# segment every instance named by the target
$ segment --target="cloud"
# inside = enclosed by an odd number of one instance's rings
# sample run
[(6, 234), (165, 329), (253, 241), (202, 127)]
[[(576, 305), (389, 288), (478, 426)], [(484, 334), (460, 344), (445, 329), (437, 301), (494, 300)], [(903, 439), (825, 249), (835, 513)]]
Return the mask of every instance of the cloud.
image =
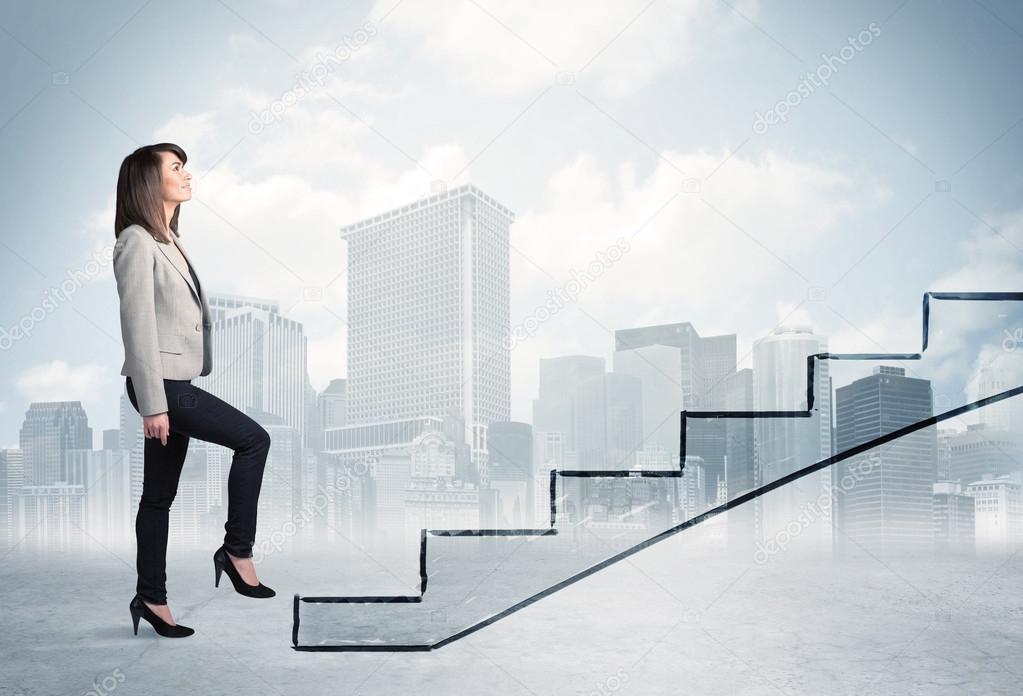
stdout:
[(332, 379), (346, 376), (346, 349), (348, 338), (348, 328), (343, 322), (337, 321), (333, 325), (306, 327), (308, 338), (308, 371), (311, 383), (318, 392), (324, 389)]
[[(509, 95), (555, 84), (556, 74), (565, 70), (596, 81), (605, 96), (624, 97), (644, 87), (665, 72), (686, 64), (690, 58), (711, 45), (712, 33), (748, 27), (726, 4), (688, 0), (652, 5), (646, 0), (598, 4), (577, 0), (554, 3), (532, 0), (501, 5), (449, 0), (442, 2), (402, 4), (380, 26), (385, 35), (392, 32), (408, 43), (418, 42), (416, 61), (439, 67), (449, 79), (481, 93)], [(392, 0), (380, 0), (369, 15), (380, 16), (393, 8)], [(746, 2), (734, 6), (747, 17), (756, 16), (758, 3)], [(724, 17), (735, 20), (723, 28), (717, 26)]]
[[(921, 362), (899, 363), (907, 368), (907, 374), (932, 380), (938, 393), (956, 395), (948, 398), (960, 403), (963, 396), (970, 398), (969, 383), (979, 367), (997, 358), (1000, 367), (1013, 362), (1017, 365), (1010, 374), (1018, 374), (1019, 363), (1023, 362), (1023, 351), (1001, 351), (1002, 341), (1022, 326), (1023, 308), (1009, 302), (989, 303), (985, 302), (931, 301), (929, 346)], [(985, 216), (992, 224), (978, 222), (948, 254), (949, 259), (955, 259), (955, 268), (938, 275), (923, 288), (928, 291), (949, 292), (1018, 292), (1023, 269), (1023, 209)], [(840, 352), (915, 352), (920, 350), (920, 307), (915, 304), (905, 312), (893, 312), (886, 305), (864, 308), (865, 318), (853, 318), (854, 326), (849, 325), (834, 334), (830, 349)]]
[[(695, 192), (686, 192), (678, 171), (664, 160), (689, 173), (713, 172), (727, 153), (664, 151), (660, 163), (646, 178), (637, 176), (635, 166), (626, 161), (613, 168), (603, 166), (595, 154), (583, 153), (552, 173), (540, 205), (521, 214), (512, 230), (513, 327), (543, 301), (545, 292), (562, 285), (619, 237), (629, 240), (629, 250), (526, 341), (516, 345), (512, 357), (517, 391), (534, 394), (538, 358), (574, 352), (606, 356), (611, 353), (613, 329), (689, 321), (703, 334), (737, 333), (739, 356), (748, 354), (752, 340), (769, 332), (777, 322), (794, 309), (814, 280), (811, 270), (827, 265), (823, 258), (836, 252), (826, 242), (833, 238), (842, 221), (877, 202), (875, 183), (855, 179), (844, 172), (770, 151), (758, 156), (735, 155)], [(817, 325), (807, 309), (800, 309), (787, 319)]]
[(198, 146), (210, 137), (213, 131), (215, 114), (210, 111), (196, 114), (176, 114), (169, 119), (159, 127), (153, 131), (153, 139), (155, 143), (164, 142), (171, 142), (179, 145), (188, 153), (194, 146)]
[[(512, 243), (528, 262), (522, 262), (516, 282), (550, 284), (585, 266), (596, 250), (610, 246), (619, 236), (628, 239), (632, 248), (607, 274), (610, 282), (595, 283), (585, 294), (585, 300), (596, 305), (618, 305), (632, 321), (694, 311), (706, 317), (709, 303), (725, 313), (742, 310), (738, 304), (763, 287), (764, 282), (775, 278), (806, 288), (814, 263), (797, 264), (798, 255), (816, 263), (811, 251), (846, 217), (871, 200), (870, 185), (861, 183), (841, 172), (769, 151), (759, 158), (735, 156), (695, 193), (685, 192), (676, 169), (662, 162), (646, 179), (638, 180), (630, 163), (619, 164), (616, 177), (598, 162), (596, 156), (585, 152), (551, 174), (543, 204), (522, 214), (514, 228)], [(663, 152), (663, 157), (688, 172), (711, 172), (723, 158), (721, 152)]]
[[(928, 289), (947, 292), (1012, 292), (1020, 290), (1020, 279), (1023, 275), (1023, 208), (985, 217), (993, 221), (991, 225), (978, 222), (968, 237), (959, 243), (953, 255), (960, 260), (955, 269), (938, 277)], [(940, 375), (964, 384), (970, 377), (970, 361), (963, 358), (977, 353), (976, 341), (999, 345), (1004, 337), (1007, 315), (1019, 317), (1022, 310), (1017, 303), (981, 303), (945, 302), (932, 312), (932, 320), (944, 334), (944, 340), (935, 342), (929, 348), (940, 361)]]
[(67, 401), (98, 402), (102, 386), (109, 381), (109, 368), (91, 363), (73, 367), (63, 360), (55, 360), (25, 369), (16, 375), (14, 381), (17, 389), (26, 402), (59, 401)]

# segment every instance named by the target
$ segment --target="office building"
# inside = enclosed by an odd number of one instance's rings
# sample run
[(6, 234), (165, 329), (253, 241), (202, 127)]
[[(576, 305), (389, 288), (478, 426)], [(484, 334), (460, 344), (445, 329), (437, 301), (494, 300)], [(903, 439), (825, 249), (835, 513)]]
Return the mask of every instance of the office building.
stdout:
[(212, 328), (213, 354), (217, 356), (218, 366), (211, 374), (194, 379), (195, 385), (215, 395), (240, 410), (254, 409), (279, 416), (285, 424), (304, 434), (306, 409), (307, 341), (301, 323), (287, 318), (278, 312), (276, 303), (253, 300), (247, 303), (246, 298), (216, 295), (209, 298), (211, 310), (216, 318)]
[(1023, 541), (1023, 473), (1017, 471), (1010, 474), (988, 475), (967, 485), (967, 493), (975, 499), (975, 524), (976, 544), (978, 552), (991, 553), (1013, 553)]
[[(831, 399), (828, 361), (814, 358), (813, 409), (810, 417), (758, 418), (754, 420), (756, 485), (761, 486), (826, 458), (831, 455)], [(808, 357), (827, 351), (827, 339), (814, 333), (808, 325), (783, 325), (753, 344), (753, 402), (756, 411), (801, 411), (807, 409)], [(766, 542), (781, 534), (802, 514), (812, 513), (812, 521), (789, 546), (789, 552), (800, 550), (817, 555), (830, 553), (832, 542), (831, 472), (825, 469), (800, 478), (760, 498), (756, 521), (758, 541)]]
[(534, 440), (534, 459), (537, 475), (543, 476), (552, 469), (575, 468), (567, 466), (568, 458), (575, 455), (577, 443), (576, 424), (578, 389), (580, 384), (588, 379), (605, 374), (605, 362), (603, 358), (579, 355), (539, 359), (539, 373), (538, 396), (533, 402), (532, 409)]
[[(890, 552), (931, 550), (934, 541), (933, 488), (936, 478), (936, 429), (929, 427), (906, 435), (837, 464), (843, 475), (843, 483), (838, 490), (839, 525), (845, 534), (839, 535), (840, 546), (849, 538), (854, 544), (876, 552)], [(836, 390), (836, 449), (841, 452), (932, 416), (932, 388), (929, 380), (907, 377), (903, 367), (877, 366), (871, 374)]]
[(473, 185), (465, 185), (343, 227), (340, 233), (348, 245), (348, 266), (347, 423), (351, 425), (445, 415), (453, 408), (464, 429), (478, 483), (488, 486), (486, 429), (491, 423), (510, 420), (510, 296), (509, 229), (515, 214)]
[(91, 449), (93, 445), (92, 429), (88, 424), (88, 418), (80, 401), (33, 402), (26, 413), (19, 435), (19, 447), (24, 455), (25, 485), (43, 486), (67, 480), (65, 465), (65, 453), (71, 449)]
[(942, 480), (935, 483), (933, 487), (933, 512), (935, 547), (939, 553), (973, 553), (975, 545), (975, 498), (967, 494), (960, 482)]
[(576, 423), (578, 467), (584, 470), (619, 470), (633, 468), (637, 460), (637, 453), (643, 449), (643, 429), (642, 384), (639, 378), (626, 374), (608, 373), (587, 379), (580, 384), (577, 391)]

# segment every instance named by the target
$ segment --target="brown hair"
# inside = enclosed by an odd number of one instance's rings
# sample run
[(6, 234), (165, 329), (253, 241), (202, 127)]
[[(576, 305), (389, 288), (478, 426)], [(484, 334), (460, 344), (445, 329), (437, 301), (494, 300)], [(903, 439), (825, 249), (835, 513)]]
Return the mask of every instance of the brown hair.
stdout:
[(115, 239), (127, 227), (133, 224), (140, 225), (159, 241), (169, 244), (171, 240), (166, 231), (168, 227), (177, 237), (180, 203), (176, 207), (169, 223), (165, 222), (165, 212), (161, 190), (162, 175), (161, 170), (162, 161), (159, 152), (174, 152), (184, 165), (188, 157), (180, 146), (172, 143), (159, 143), (138, 148), (124, 159), (120, 167), (116, 189), (115, 225)]

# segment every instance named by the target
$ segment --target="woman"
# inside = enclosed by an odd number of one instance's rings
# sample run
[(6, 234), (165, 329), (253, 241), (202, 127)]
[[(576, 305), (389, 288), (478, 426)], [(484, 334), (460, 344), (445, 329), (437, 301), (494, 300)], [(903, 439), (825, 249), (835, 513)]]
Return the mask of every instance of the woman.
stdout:
[(161, 636), (186, 637), (195, 631), (176, 623), (167, 604), (166, 567), (169, 509), (174, 498), (191, 436), (235, 450), (228, 480), (228, 510), (224, 543), (214, 554), (215, 585), (219, 585), (221, 572), (226, 572), (240, 595), (267, 599), (276, 593), (259, 582), (251, 559), (256, 527), (258, 497), (271, 440), (267, 431), (247, 415), (213, 395), (191, 384), (192, 379), (212, 372), (211, 330), (212, 322), (206, 296), (193, 267), (177, 239), (180, 203), (191, 199), (191, 174), (185, 170), (186, 154), (178, 145), (164, 143), (139, 148), (122, 161), (117, 184), (113, 263), (120, 303), (120, 317), (125, 359), (120, 375), (125, 376), (128, 398), (144, 420), (144, 482), (136, 520), (138, 581), (130, 609), (136, 636), (140, 618), (145, 618)]

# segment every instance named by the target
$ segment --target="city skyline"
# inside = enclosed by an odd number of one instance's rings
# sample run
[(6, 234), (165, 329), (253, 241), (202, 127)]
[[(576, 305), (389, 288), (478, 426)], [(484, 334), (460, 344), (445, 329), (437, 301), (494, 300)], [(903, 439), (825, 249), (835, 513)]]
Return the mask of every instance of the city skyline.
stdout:
[[(703, 338), (687, 322), (669, 327), (637, 327), (616, 333), (615, 365), (605, 373), (603, 361), (593, 356), (564, 356), (549, 362), (550, 366), (572, 363), (563, 361), (590, 361), (589, 376), (566, 383), (571, 386), (559, 396), (554, 392), (553, 399), (563, 401), (565, 394), (578, 394), (577, 401), (569, 401), (569, 413), (575, 414), (561, 426), (564, 430), (537, 430), (536, 447), (528, 448), (530, 458), (555, 453), (554, 459), (540, 459), (521, 472), (521, 489), (505, 489), (517, 499), (514, 506), (508, 505), (502, 514), (523, 519), (523, 503), (528, 501), (534, 509), (542, 509), (543, 476), (549, 467), (563, 468), (565, 464), (594, 469), (635, 466), (639, 462), (660, 462), (659, 467), (672, 463), (671, 449), (665, 450), (657, 433), (662, 423), (659, 415), (651, 419), (644, 417), (654, 403), (649, 396), (667, 387), (667, 410), (661, 405), (653, 409), (670, 415), (685, 402), (692, 408), (720, 407), (732, 402), (732, 409), (753, 403), (760, 409), (780, 408), (799, 398), (806, 356), (811, 353), (826, 352), (827, 345), (823, 337), (814, 337), (807, 326), (793, 323), (776, 328), (770, 341), (762, 340), (754, 344), (755, 352), (784, 339), (788, 347), (777, 356), (786, 355), (780, 363), (778, 357), (753, 359), (759, 370), (736, 369), (734, 334)], [(268, 518), (262, 527), (264, 531), (285, 523), (293, 512), (303, 505), (302, 493), (310, 491), (312, 484), (303, 481), (303, 477), (321, 478), (321, 467), (313, 463), (311, 470), (305, 466), (304, 446), (310, 446), (314, 453), (330, 449), (325, 440), (311, 444), (305, 441), (305, 421), (310, 418), (318, 424), (321, 434), (359, 431), (359, 423), (346, 423), (352, 417), (347, 400), (347, 376), (331, 383), (333, 394), (345, 393), (346, 398), (340, 402), (348, 412), (345, 425), (326, 424), (316, 410), (327, 390), (311, 399), (304, 394), (301, 385), (308, 383), (304, 372), (306, 344), (302, 338), (301, 325), (279, 315), (279, 303), (266, 299), (213, 295), (212, 305), (216, 307), (214, 340), (217, 345), (234, 347), (237, 353), (233, 362), (250, 363), (246, 355), (264, 355), (255, 362), (265, 374), (293, 374), (291, 381), (297, 389), (278, 379), (268, 380), (266, 386), (253, 393), (260, 395), (256, 406), (244, 405), (249, 412), (277, 434), (276, 456), (271, 456), (264, 482), (269, 494), (261, 506)], [(83, 437), (93, 438), (86, 415), (79, 402), (31, 403), (22, 428), (24, 448), (7, 451), (9, 455), (16, 451), (21, 458), (22, 485), (52, 486), (44, 491), (41, 487), (31, 493), (43, 501), (62, 494), (61, 500), (93, 500), (92, 505), (96, 507), (95, 494), (89, 495), (86, 479), (92, 467), (98, 465), (105, 474), (131, 461), (131, 475), (123, 471), (115, 475), (115, 479), (129, 482), (132, 496), (136, 501), (140, 488), (140, 449), (141, 433), (130, 412), (124, 413), (126, 399), (122, 399), (119, 420), (128, 432), (107, 430), (100, 434), (103, 442), (102, 454), (115, 442), (123, 455), (125, 445), (134, 439), (135, 447), (130, 457), (112, 460), (81, 457), (92, 448), (83, 448)], [(763, 422), (759, 428), (754, 424), (752, 441), (745, 445), (748, 451), (753, 441), (753, 451), (743, 455), (735, 446), (737, 437), (731, 431), (713, 430), (702, 436), (691, 436), (693, 464), (691, 472), (699, 480), (698, 493), (687, 488), (673, 504), (683, 505), (687, 517), (728, 499), (730, 482), (766, 484), (791, 468), (775, 471), (769, 463), (774, 459), (793, 460), (792, 453), (779, 457), (792, 448), (782, 443), (793, 441), (791, 435), (782, 433), (777, 443), (770, 445), (779, 437), (766, 434)], [(200, 476), (195, 485), (189, 482), (194, 476), (185, 476), (182, 503), (187, 509), (182, 513), (180, 507), (175, 515), (180, 523), (182, 514), (190, 516), (186, 531), (179, 530), (177, 541), (198, 541), (201, 537), (199, 521), (221, 502), (223, 491), (223, 468), (228, 451), (218, 452), (215, 461), (205, 455), (219, 448), (202, 445), (198, 453), (190, 452), (190, 459), (198, 462), (185, 469), (195, 470)], [(827, 412), (828, 418), (817, 426), (820, 449), (808, 459), (813, 460), (832, 450), (831, 439), (832, 427), (841, 435), (843, 426), (836, 410), (832, 423), (831, 399), (867, 378), (861, 378), (834, 391), (826, 361), (817, 370), (817, 404)], [(481, 490), (471, 502), (483, 513), (482, 489), (489, 488), (489, 480), (480, 477), (478, 460), (470, 456), (443, 475), (452, 481), (476, 482)], [(754, 526), (759, 531), (754, 535), (762, 541), (771, 535), (769, 529), (797, 516), (799, 505), (791, 500), (773, 514), (756, 508)], [(964, 437), (984, 438), (992, 425), (1008, 427), (1015, 412), (1003, 408), (984, 413), (980, 424), (969, 425)], [(61, 425), (57, 439), (44, 427), (36, 437), (31, 423), (42, 422), (34, 413), (42, 413), (41, 408), (60, 414), (59, 422), (73, 424), (75, 435), (68, 442), (67, 428)], [(1005, 387), (1004, 374), (984, 367), (970, 380), (969, 389), (975, 396), (983, 383), (994, 389)], [(299, 339), (296, 350), (264, 353), (266, 344), (279, 345), (279, 339), (264, 340), (276, 331), (278, 326), (285, 327)], [(977, 477), (992, 477), (1006, 470), (1012, 473), (1014, 460), (1008, 459), (1002, 469), (974, 465), (965, 481), (957, 479), (968, 494)], [(23, 517), (27, 514), (22, 502), (8, 496), (6, 505), (9, 535), (16, 530), (12, 515), (16, 512)], [(455, 433), (455, 443), (473, 429), (458, 433), (464, 426), (464, 416), (452, 421), (456, 431), (450, 431), (450, 423), (436, 429), (436, 433), (446, 433), (439, 442), (445, 447), (445, 438)], [(377, 507), (349, 499), (346, 513), (349, 523)], [(592, 443), (597, 432), (602, 433), (595, 441), (604, 443), (602, 447), (563, 450), (561, 443), (582, 437), (583, 443)], [(253, 317), (253, 311), (263, 320), (232, 341), (229, 337), (238, 331), (238, 319)], [(111, 515), (100, 509), (90, 511), (81, 503), (72, 503), (82, 509), (76, 514), (82, 519), (110, 519)], [(594, 503), (607, 508), (607, 503), (584, 502), (597, 492), (584, 485), (577, 492), (586, 508), (578, 508), (574, 514), (581, 515)], [(827, 480), (832, 478), (831, 472), (821, 472), (821, 484), (804, 495), (804, 505), (823, 493)], [(228, 392), (239, 379), (210, 381), (211, 389), (228, 398)], [(904, 368), (879, 366), (874, 368), (874, 375), (905, 375)], [(363, 416), (364, 425), (388, 422), (393, 414), (385, 409), (376, 418)], [(745, 388), (733, 393), (732, 381), (745, 373), (752, 378)], [(386, 520), (374, 516), (354, 525), (364, 531)], [(927, 458), (933, 470), (938, 471), (938, 448), (932, 447)], [(933, 477), (921, 483), (926, 489), (928, 511), (931, 502), (930, 486), (938, 480)], [(380, 440), (390, 447), (408, 445), (411, 440)], [(516, 481), (520, 477), (506, 468), (501, 478), (505, 481)], [(957, 463), (949, 465), (950, 471), (964, 468), (963, 458), (953, 458)], [(736, 456), (746, 463), (747, 473), (735, 469)], [(420, 474), (420, 490), (424, 481), (436, 478), (436, 474)], [(782, 386), (764, 386), (763, 379), (765, 375)], [(961, 437), (953, 435), (949, 449), (954, 452)], [(622, 430), (625, 421), (617, 422), (622, 416), (633, 419), (629, 428)], [(260, 384), (266, 379), (257, 375), (254, 379), (246, 377), (240, 379)], [(298, 393), (297, 399), (280, 399), (287, 392)], [(115, 509), (128, 509), (123, 500), (113, 503)], [(363, 446), (354, 440), (347, 447), (357, 451)], [(777, 457), (764, 447), (781, 447)], [(276, 409), (276, 414), (261, 410), (260, 405)], [(395, 482), (404, 487), (404, 477), (400, 474)], [(423, 414), (423, 410), (411, 409), (408, 414)], [(450, 297), (456, 307), (459, 302), (457, 294)], [(799, 454), (794, 458), (804, 462), (809, 458)], [(478, 195), (473, 189), (463, 189), (469, 195)], [(613, 391), (607, 391), (611, 384), (621, 384)], [(5, 481), (10, 480), (5, 459)], [(677, 389), (677, 397), (670, 397), (671, 389)], [(402, 465), (400, 457), (394, 462), (401, 470)], [(828, 516), (823, 521), (826, 527), (831, 524)], [(650, 352), (651, 347), (668, 353)], [(542, 359), (538, 367), (543, 371), (545, 363)], [(548, 443), (551, 435), (556, 435), (558, 439)], [(530, 428), (531, 437), (535, 424), (527, 423)], [(362, 389), (371, 389), (372, 380)], [(831, 543), (830, 531), (824, 540)], [(791, 343), (789, 337), (803, 342)], [(808, 344), (802, 334), (812, 339)], [(372, 311), (366, 318), (372, 322)], [(681, 342), (678, 336), (689, 336)], [(928, 404), (933, 399), (928, 391)], [(732, 460), (731, 470), (725, 465)], [(480, 516), (471, 523), (479, 524)], [(57, 490), (54, 485), (68, 487)], [(847, 446), (855, 441), (846, 439)], [(485, 431), (489, 424), (481, 423)], [(405, 505), (398, 501), (399, 510)], [(792, 489), (786, 493), (791, 499)], [(612, 410), (621, 415), (612, 416)], [(375, 468), (371, 476), (377, 477)], [(677, 466), (677, 449), (674, 458)]]
[[(5, 619), (0, 692), (105, 696), (140, 693), (413, 694), (895, 693), (1013, 692), (1023, 565), (1023, 165), (1023, 3), (1012, 0), (719, 1), (266, 0), (170, 3), (33, 1), (0, 6), (0, 139), (7, 178), (0, 192), (0, 360), (0, 609)], [(151, 145), (171, 147), (183, 164), (147, 200), (149, 231), (177, 198), (175, 238), (195, 277), (156, 251), (158, 300), (183, 322), (175, 329), (156, 317), (164, 363), (184, 366), (200, 332), (213, 358), (168, 415), (194, 434), (151, 440), (125, 391), (125, 294), (138, 286), (112, 267), (126, 201), (140, 194), (118, 174)], [(195, 633), (169, 643), (138, 618), (150, 558), (160, 559), (167, 503), (166, 608), (152, 607)], [(277, 593), (255, 603), (230, 572), (230, 562)], [(145, 469), (146, 454), (185, 455), (178, 470)], [(214, 550), (245, 551), (253, 534), (251, 566)]]

